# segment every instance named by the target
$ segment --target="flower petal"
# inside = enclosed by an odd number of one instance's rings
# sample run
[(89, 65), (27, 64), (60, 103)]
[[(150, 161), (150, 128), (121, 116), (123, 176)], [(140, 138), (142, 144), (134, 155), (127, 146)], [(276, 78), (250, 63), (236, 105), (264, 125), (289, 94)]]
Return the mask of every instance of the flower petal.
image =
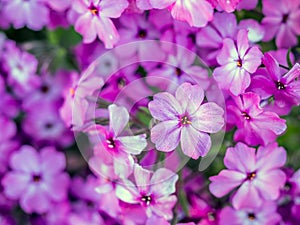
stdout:
[(183, 113), (180, 105), (173, 95), (169, 94), (171, 93), (163, 92), (165, 93), (159, 93), (155, 95), (153, 101), (151, 101), (148, 105), (151, 114), (154, 118), (162, 121), (167, 120), (178, 119), (178, 116), (182, 114)]
[(223, 114), (224, 116), (224, 110), (219, 106), (215, 103), (211, 102), (204, 104), (200, 106), (199, 110), (193, 115), (192, 120), (192, 126), (196, 129), (203, 132), (210, 133), (215, 133), (221, 130), (224, 125), (224, 119)]
[(237, 187), (243, 182), (246, 177), (246, 175), (237, 171), (233, 170), (223, 170), (218, 174), (220, 175), (210, 177), (209, 180), (213, 182), (209, 185), (209, 189), (212, 194), (219, 198), (224, 196)]
[(165, 168), (161, 168), (156, 171), (155, 172), (152, 177), (150, 182), (151, 186), (151, 193), (155, 194), (155, 196), (160, 198), (161, 197), (170, 195), (174, 193), (175, 193), (176, 189), (175, 185), (178, 179), (178, 175), (173, 172), (172, 171)]
[(111, 132), (112, 130), (116, 138), (120, 133), (121, 133), (127, 124), (129, 120), (129, 114), (126, 108), (122, 106), (118, 106), (114, 104), (113, 104), (108, 107), (109, 112), (110, 130)]
[(151, 141), (155, 144), (157, 149), (161, 151), (168, 152), (172, 151), (173, 150), (177, 147), (179, 143), (180, 137), (181, 128), (179, 127), (178, 122), (178, 121), (171, 120), (173, 121), (168, 121), (162, 122), (154, 126), (151, 130)]
[(181, 148), (184, 154), (194, 159), (198, 159), (201, 155), (202, 157), (206, 155), (210, 149), (211, 145), (211, 140), (209, 135), (205, 133), (200, 132), (191, 126), (187, 127), (183, 127), (181, 133), (180, 139), (181, 141)]

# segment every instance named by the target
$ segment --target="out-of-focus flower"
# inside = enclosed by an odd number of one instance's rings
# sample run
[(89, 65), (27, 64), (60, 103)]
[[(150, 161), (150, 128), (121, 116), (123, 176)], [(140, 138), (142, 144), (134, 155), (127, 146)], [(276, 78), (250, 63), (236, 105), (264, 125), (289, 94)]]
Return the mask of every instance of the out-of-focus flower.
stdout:
[(277, 146), (277, 143), (271, 144), (265, 147), (259, 147), (258, 150), (249, 147), (243, 143), (239, 143), (234, 147), (228, 148), (224, 159), (224, 163), (227, 169), (223, 170), (216, 176), (210, 177), (211, 183), (209, 187), (211, 193), (218, 197), (223, 197), (235, 188), (239, 187), (233, 196), (232, 201), (233, 205), (236, 209), (260, 207), (265, 200), (275, 200), (279, 198), (280, 194), (280, 189), (284, 186), (286, 179), (285, 173), (280, 168), (286, 163), (286, 152), (284, 148)]
[(151, 86), (159, 87), (163, 90), (167, 91), (170, 93), (174, 93), (178, 86), (185, 82), (189, 82), (194, 84), (198, 84), (202, 89), (206, 90), (210, 83), (207, 70), (199, 66), (193, 65), (196, 59), (194, 53), (188, 51), (182, 48), (178, 48), (176, 54), (169, 54), (168, 58), (164, 61), (166, 65), (162, 65), (158, 68), (150, 69), (147, 75), (146, 80)]
[(266, 145), (275, 141), (278, 135), (280, 135), (284, 133), (287, 127), (284, 119), (281, 119), (276, 113), (264, 111), (260, 106), (260, 97), (256, 94), (252, 92), (248, 92), (238, 97), (235, 97), (233, 102), (227, 102), (227, 108), (228, 118), (227, 122), (234, 125), (238, 128), (234, 135), (234, 141), (242, 141), (250, 145)]
[(263, 59), (263, 62), (267, 69), (259, 69), (254, 75), (252, 79), (250, 89), (256, 93), (259, 94), (262, 100), (268, 100), (271, 96), (273, 99), (272, 105), (266, 105), (266, 110), (270, 111), (274, 111), (280, 114), (288, 114), (292, 107), (300, 104), (300, 82), (298, 79), (300, 76), (300, 66), (297, 62), (290, 71), (284, 74), (281, 71), (278, 62), (274, 59), (270, 53), (266, 53)]
[(277, 208), (276, 202), (269, 201), (265, 201), (260, 207), (256, 208), (243, 208), (245, 209), (236, 210), (228, 206), (223, 209), (220, 214), (220, 225), (225, 225), (229, 224), (234, 225), (247, 225), (251, 224), (260, 225), (274, 225), (279, 223), (281, 219), (281, 216), (276, 212)]
[(148, 217), (151, 217), (153, 214), (159, 217), (162, 217), (169, 221), (172, 217), (172, 210), (177, 200), (176, 196), (172, 194), (176, 191), (175, 185), (178, 179), (178, 175), (167, 169), (163, 168), (159, 169), (153, 173), (150, 171), (144, 169), (140, 166), (136, 165), (134, 169), (134, 174), (136, 185), (134, 185), (130, 180), (124, 180), (124, 184), (118, 184), (116, 188), (116, 194), (119, 199), (125, 202), (132, 204), (139, 204), (143, 207), (146, 212)]
[(204, 27), (207, 23), (213, 19), (213, 8), (211, 4), (207, 1), (205, 0), (191, 0), (187, 1), (177, 0), (149, 0), (150, 4), (153, 8), (162, 9), (167, 8), (170, 10), (173, 17), (175, 19), (188, 22), (190, 26), (200, 27)]
[(3, 66), (5, 70), (8, 74), (8, 84), (13, 87), (13, 91), (20, 97), (21, 97), (28, 93), (38, 86), (40, 82), (40, 78), (36, 75), (38, 63), (37, 59), (32, 55), (26, 52), (22, 51), (12, 42), (6, 42), (4, 51), (6, 56), (3, 60)]
[(181, 148), (185, 155), (196, 159), (207, 154), (211, 146), (211, 141), (209, 133), (215, 133), (221, 130), (224, 124), (224, 120), (223, 116), (224, 112), (222, 108), (216, 104), (212, 102), (202, 104), (204, 99), (204, 90), (198, 85), (192, 85), (188, 83), (184, 83), (176, 89), (175, 97), (169, 93), (165, 92), (154, 95), (154, 100), (149, 103), (149, 109), (152, 116), (156, 119), (162, 121), (156, 125), (151, 130), (151, 139), (155, 144), (157, 149), (161, 151), (168, 152), (173, 151), (181, 140)]
[(67, 191), (69, 184), (69, 178), (67, 174), (62, 171), (65, 169), (66, 163), (65, 158), (63, 154), (58, 152), (52, 147), (44, 147), (39, 154), (32, 146), (23, 146), (19, 151), (14, 153), (11, 157), (10, 164), (12, 171), (8, 172), (2, 180), (2, 184), (4, 188), (4, 192), (6, 196), (12, 199), (19, 200), (22, 208), (25, 212), (30, 213), (34, 212), (39, 213), (46, 213), (53, 205), (51, 204), (64, 200), (67, 196)]
[[(3, 8), (1, 14), (7, 21), (13, 24), (14, 28), (18, 29), (26, 26), (33, 30), (41, 30), (44, 26), (48, 24), (49, 20), (49, 9), (46, 5), (44, 0), (2, 0), (3, 4)], [(13, 13), (17, 11), (19, 13)]]
[(117, 31), (115, 26), (110, 18), (118, 18), (122, 13), (128, 6), (128, 0), (86, 0), (74, 0), (72, 7), (76, 12), (80, 15), (75, 24), (75, 30), (80, 33), (83, 37), (83, 43), (91, 43), (96, 39), (97, 35), (104, 44), (106, 48), (112, 48), (119, 40), (119, 35)]
[(221, 89), (227, 90), (233, 95), (237, 96), (245, 92), (246, 88), (249, 87), (251, 81), (250, 74), (255, 72), (261, 63), (262, 54), (258, 47), (250, 47), (248, 40), (248, 32), (245, 30), (240, 30), (237, 35), (236, 45), (232, 39), (223, 39), (223, 46), (221, 51), (217, 57), (217, 61), (221, 66), (216, 68), (213, 73), (214, 77), (218, 83)]
[(300, 1), (296, 0), (295, 1), (285, 0), (279, 0), (275, 6), (273, 0), (262, 0), (263, 9), (263, 13), (265, 16), (262, 21), (262, 24), (267, 32), (266, 32), (263, 40), (268, 41), (275, 37), (277, 48), (288, 48), (293, 46), (297, 44), (297, 35), (300, 35), (300, 22), (299, 24), (300, 18)]
[(201, 48), (200, 50), (200, 54), (207, 64), (212, 65), (218, 65), (216, 61), (216, 57), (220, 52), (222, 48), (223, 44), (223, 39), (228, 38), (235, 39), (237, 31), (237, 23), (236, 18), (234, 14), (222, 13), (215, 13), (212, 21), (205, 27), (204, 27), (198, 31), (196, 37), (196, 41), (197, 45)]

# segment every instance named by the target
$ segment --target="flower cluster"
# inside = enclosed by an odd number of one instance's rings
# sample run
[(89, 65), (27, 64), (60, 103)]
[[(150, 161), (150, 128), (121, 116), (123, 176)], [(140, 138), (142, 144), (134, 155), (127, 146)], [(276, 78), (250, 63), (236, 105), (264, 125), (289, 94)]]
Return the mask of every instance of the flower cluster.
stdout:
[(300, 225), (300, 178), (299, 162), (300, 48), (300, 0), (261, 0), (6, 0), (0, 1), (0, 225), (154, 225)]

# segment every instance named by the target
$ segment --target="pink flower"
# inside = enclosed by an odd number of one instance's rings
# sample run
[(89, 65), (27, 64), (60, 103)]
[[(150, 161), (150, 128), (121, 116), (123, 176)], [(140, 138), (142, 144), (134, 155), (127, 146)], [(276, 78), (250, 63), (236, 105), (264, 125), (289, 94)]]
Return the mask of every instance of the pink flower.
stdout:
[(151, 217), (153, 214), (159, 217), (162, 217), (169, 221), (173, 216), (172, 209), (175, 204), (177, 200), (176, 196), (171, 194), (176, 192), (175, 185), (178, 179), (178, 175), (167, 169), (163, 168), (159, 169), (153, 173), (153, 172), (144, 169), (140, 166), (136, 165), (134, 169), (134, 175), (136, 186), (130, 180), (124, 180), (124, 184), (117, 184), (116, 190), (116, 194), (119, 199), (125, 202), (132, 204), (139, 204), (143, 207), (146, 212), (148, 217)]
[(151, 139), (153, 143), (155, 143), (157, 149), (165, 152), (169, 152), (175, 149), (181, 140), (181, 148), (185, 155), (196, 159), (207, 154), (211, 146), (211, 141), (209, 133), (215, 133), (221, 130), (224, 124), (223, 109), (215, 103), (211, 102), (202, 104), (204, 99), (204, 90), (198, 85), (192, 85), (188, 83), (184, 83), (178, 87), (174, 96), (167, 92), (159, 93), (154, 96), (154, 100), (149, 103), (149, 109), (152, 116), (156, 119), (163, 122), (156, 124), (151, 130)]
[(297, 45), (297, 35), (300, 35), (300, 10), (299, 5), (300, 7), (300, 1), (296, 0), (295, 1), (285, 0), (280, 0), (275, 3), (271, 0), (263, 0), (263, 13), (265, 16), (262, 21), (262, 24), (265, 28), (266, 32), (263, 41), (269, 41), (275, 37), (277, 48), (288, 48)]
[(39, 154), (32, 146), (23, 146), (20, 150), (11, 156), (10, 164), (12, 171), (7, 173), (3, 179), (2, 184), (4, 188), (4, 192), (6, 196), (12, 199), (19, 200), (22, 208), (25, 212), (30, 213), (34, 212), (39, 213), (46, 213), (53, 205), (51, 204), (64, 200), (67, 196), (67, 190), (69, 183), (69, 178), (67, 174), (63, 173), (66, 163), (64, 155), (55, 151), (54, 147), (44, 147)]
[(210, 177), (211, 183), (209, 187), (211, 193), (217, 197), (223, 197), (234, 189), (238, 187), (232, 199), (233, 206), (237, 209), (253, 207), (260, 207), (264, 200), (275, 200), (279, 198), (280, 194), (280, 189), (284, 186), (286, 179), (285, 173), (278, 168), (282, 167), (286, 161), (286, 152), (284, 148), (277, 146), (277, 143), (272, 144), (265, 147), (259, 147), (258, 150), (249, 147), (243, 143), (239, 143), (234, 147), (228, 148), (224, 159), (224, 163), (227, 169), (223, 170), (216, 176)]
[(177, 0), (149, 0), (149, 1), (153, 8), (162, 9), (167, 8), (170, 10), (173, 17), (175, 19), (188, 22), (191, 26), (200, 27), (204, 27), (207, 23), (207, 22), (212, 20), (213, 18), (213, 8), (211, 4), (207, 1), (205, 0), (191, 0), (187, 1)]
[(269, 201), (267, 201), (263, 203), (261, 207), (257, 208), (248, 208), (237, 210), (234, 209), (228, 206), (223, 209), (220, 214), (220, 221), (219, 225), (226, 225), (230, 223), (232, 225), (247, 225), (251, 224), (260, 225), (273, 225), (277, 224), (281, 221), (281, 217), (277, 212), (277, 206), (275, 202)]
[(287, 127), (285, 123), (285, 120), (280, 118), (276, 113), (272, 112), (267, 112), (263, 110), (260, 106), (260, 97), (254, 93), (250, 92), (234, 98), (234, 103), (227, 106), (227, 111), (229, 115), (228, 119), (228, 123), (235, 124), (238, 128), (234, 135), (234, 141), (242, 141), (250, 145), (266, 145), (275, 141), (278, 135), (283, 134)]
[(83, 43), (89, 43), (93, 42), (96, 38), (98, 36), (100, 40), (104, 42), (106, 48), (111, 48), (117, 43), (119, 39), (119, 35), (111, 19), (112, 18), (118, 18), (122, 13), (128, 6), (128, 1), (126, 0), (74, 0), (72, 6), (74, 10), (80, 15), (75, 24), (75, 30), (80, 33), (83, 37)]
[(37, 59), (32, 55), (17, 48), (14, 42), (6, 42), (5, 47), (5, 51), (3, 52), (6, 56), (3, 60), (3, 64), (4, 69), (8, 72), (8, 84), (13, 87), (14, 87), (14, 91), (18, 96), (22, 97), (27, 94), (35, 88), (40, 85), (40, 78), (36, 75), (38, 64)]
[(282, 73), (281, 69), (279, 66), (278, 62), (274, 59), (270, 53), (266, 53), (263, 59), (263, 62), (267, 69), (264, 68), (259, 70), (254, 74), (250, 88), (251, 90), (260, 95), (262, 99), (267, 101), (269, 98), (273, 97), (274, 100), (272, 105), (267, 105), (266, 107), (268, 111), (274, 111), (281, 114), (288, 114), (292, 107), (300, 104), (300, 82), (298, 79), (300, 76), (300, 64), (296, 63), (291, 70), (286, 73)]
[(213, 75), (219, 85), (221, 89), (228, 90), (232, 94), (236, 96), (245, 92), (246, 88), (250, 85), (251, 80), (250, 77), (250, 73), (254, 73), (258, 67), (261, 63), (262, 54), (258, 47), (250, 47), (248, 41), (248, 32), (245, 30), (239, 30), (237, 37), (236, 45), (232, 39), (224, 39), (221, 51), (217, 57), (217, 60), (221, 67), (218, 67), (214, 70)]
[(14, 28), (18, 29), (23, 27), (26, 25), (33, 30), (41, 30), (44, 26), (48, 24), (49, 20), (49, 9), (46, 5), (44, 0), (25, 0), (27, 1), (19, 0), (2, 0), (3, 4), (3, 8), (1, 13), (4, 18), (8, 21), (13, 24)]
[(99, 135), (99, 139), (95, 147), (94, 154), (99, 157), (103, 157), (106, 155), (113, 160), (114, 169), (116, 174), (126, 174), (125, 170), (130, 170), (134, 163), (131, 155), (137, 155), (141, 153), (147, 146), (147, 142), (144, 134), (140, 135), (132, 136), (126, 136), (121, 134), (129, 121), (129, 114), (125, 107), (119, 106), (113, 104), (108, 107), (109, 113), (109, 127), (108, 129), (102, 126), (98, 125), (93, 126), (88, 129), (89, 133)]

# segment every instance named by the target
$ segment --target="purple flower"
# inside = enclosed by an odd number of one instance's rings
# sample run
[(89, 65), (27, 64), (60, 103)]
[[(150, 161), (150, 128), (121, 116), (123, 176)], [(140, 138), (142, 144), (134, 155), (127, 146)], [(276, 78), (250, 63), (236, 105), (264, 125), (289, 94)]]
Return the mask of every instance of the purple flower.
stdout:
[(28, 28), (34, 30), (41, 30), (44, 26), (48, 24), (49, 20), (49, 8), (45, 4), (44, 0), (2, 0), (4, 5), (3, 4), (2, 15), (8, 21), (13, 24), (14, 28), (17, 29), (24, 27), (26, 24)]
[(263, 100), (267, 100), (271, 97), (273, 97), (273, 104), (267, 107), (268, 110), (277, 112), (281, 114), (288, 114), (292, 107), (300, 104), (300, 82), (298, 79), (300, 76), (300, 64), (296, 63), (291, 70), (284, 74), (282, 73), (278, 63), (272, 56), (270, 53), (266, 53), (263, 59), (263, 62), (267, 69), (261, 69), (256, 72), (253, 77), (251, 85), (251, 90), (260, 95)]
[(263, 110), (260, 106), (260, 97), (254, 93), (250, 92), (234, 98), (234, 103), (232, 104), (228, 103), (227, 107), (228, 119), (227, 123), (236, 125), (238, 129), (237, 130), (234, 135), (234, 141), (242, 141), (250, 145), (266, 145), (275, 141), (278, 135), (283, 134), (287, 127), (284, 119), (281, 119), (276, 113), (272, 112), (267, 112)]
[(260, 225), (273, 225), (278, 224), (281, 220), (281, 216), (276, 212), (277, 208), (277, 206), (275, 202), (269, 201), (267, 201), (263, 203), (261, 207), (257, 208), (248, 208), (244, 209), (236, 210), (228, 206), (223, 209), (220, 214), (220, 221), (219, 225), (247, 225), (251, 224)]
[(300, 7), (299, 9), (300, 3), (298, 0), (294, 1), (286, 0), (280, 0), (275, 3), (271, 0), (263, 0), (263, 13), (265, 16), (262, 21), (262, 24), (265, 28), (266, 32), (264, 37), (264, 41), (268, 41), (275, 37), (276, 37), (276, 44), (278, 48), (288, 48), (293, 46), (297, 44), (297, 35), (300, 35)]
[(248, 32), (245, 30), (239, 30), (237, 37), (236, 45), (232, 39), (227, 39), (223, 40), (223, 46), (220, 53), (217, 57), (217, 61), (221, 66), (216, 68), (213, 73), (214, 77), (218, 83), (221, 89), (228, 90), (232, 94), (236, 96), (245, 92), (246, 88), (250, 85), (251, 80), (250, 78), (250, 74), (255, 72), (258, 67), (261, 63), (262, 54), (258, 47), (250, 47), (248, 41)]
[(211, 4), (207, 1), (205, 0), (191, 0), (187, 1), (177, 0), (149, 0), (150, 4), (153, 8), (162, 9), (167, 8), (170, 10), (173, 17), (175, 19), (188, 22), (190, 26), (200, 27), (204, 27), (207, 23), (207, 22), (212, 20), (213, 18), (213, 8)]
[(90, 43), (94, 41), (97, 36), (104, 42), (106, 48), (111, 48), (117, 43), (119, 39), (119, 35), (111, 19), (112, 18), (118, 18), (127, 7), (129, 1), (125, 0), (74, 0), (72, 6), (74, 10), (80, 15), (75, 24), (75, 30), (80, 33), (83, 37), (83, 43)]
[(278, 168), (282, 167), (286, 161), (286, 152), (284, 148), (277, 146), (277, 143), (271, 144), (265, 147), (259, 147), (258, 150), (249, 147), (243, 143), (239, 143), (234, 147), (228, 148), (224, 159), (224, 163), (227, 169), (223, 170), (216, 176), (210, 177), (211, 183), (209, 187), (211, 193), (217, 197), (223, 197), (234, 189), (238, 187), (232, 199), (233, 206), (237, 209), (248, 207), (257, 207), (261, 206), (264, 200), (275, 200), (279, 198), (280, 194), (280, 189), (284, 186), (286, 179), (285, 173)]
[(151, 139), (153, 143), (155, 143), (157, 149), (165, 152), (169, 152), (175, 149), (181, 140), (181, 148), (185, 155), (196, 159), (207, 154), (211, 146), (211, 140), (208, 133), (215, 133), (221, 130), (224, 124), (224, 120), (223, 116), (224, 112), (222, 108), (216, 104), (212, 102), (202, 104), (204, 99), (204, 91), (199, 85), (192, 85), (188, 83), (181, 84), (176, 91), (175, 97), (169, 93), (165, 92), (154, 95), (154, 100), (149, 103), (149, 109), (152, 116), (156, 119), (163, 122), (156, 124), (151, 130)]
[(212, 21), (208, 25), (197, 32), (196, 39), (197, 44), (201, 49), (200, 54), (204, 56), (202, 57), (205, 61), (211, 65), (218, 65), (216, 61), (216, 56), (220, 53), (223, 43), (223, 39), (228, 38), (234, 39), (236, 37), (237, 29), (237, 23), (236, 18), (234, 14), (222, 13), (215, 13)]
[(12, 171), (7, 173), (3, 179), (2, 184), (4, 188), (4, 192), (6, 196), (12, 199), (19, 200), (22, 208), (25, 212), (30, 213), (34, 212), (39, 213), (46, 213), (53, 205), (51, 204), (64, 200), (67, 196), (67, 190), (69, 183), (69, 178), (67, 174), (62, 172), (65, 168), (66, 164), (65, 158), (63, 154), (56, 151), (51, 147), (44, 147), (39, 154), (32, 146), (23, 146), (20, 150), (11, 156), (10, 165)]
[(175, 204), (177, 200), (176, 196), (172, 195), (176, 190), (175, 185), (178, 179), (178, 175), (167, 169), (163, 168), (159, 169), (153, 173), (150, 171), (144, 169), (140, 166), (136, 165), (134, 169), (134, 176), (136, 184), (135, 186), (130, 180), (124, 180), (124, 184), (118, 184), (116, 188), (116, 194), (119, 199), (125, 202), (132, 204), (139, 204), (143, 207), (146, 212), (148, 217), (151, 217), (153, 214), (157, 216), (162, 217), (168, 220), (172, 219), (173, 216), (172, 209)]
[(40, 79), (36, 74), (38, 63), (37, 59), (32, 55), (17, 48), (14, 42), (6, 42), (4, 54), (7, 56), (3, 60), (3, 66), (5, 70), (8, 74), (8, 84), (13, 87), (14, 93), (21, 97), (22, 97), (29, 92), (39, 85)]

